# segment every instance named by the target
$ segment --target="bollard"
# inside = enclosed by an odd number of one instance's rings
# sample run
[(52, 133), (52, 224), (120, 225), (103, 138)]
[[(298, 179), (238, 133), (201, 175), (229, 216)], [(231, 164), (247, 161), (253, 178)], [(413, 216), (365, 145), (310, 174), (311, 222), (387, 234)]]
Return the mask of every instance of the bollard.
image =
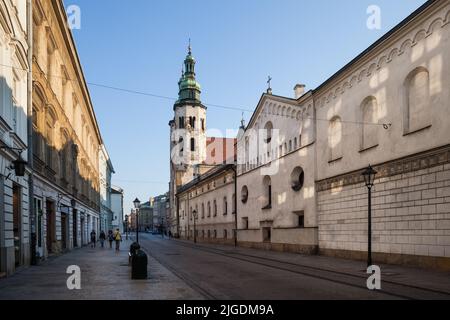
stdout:
[(139, 249), (137, 249), (134, 254), (132, 258), (132, 279), (136, 280), (143, 279), (147, 279), (147, 268), (148, 260), (147, 256), (145, 252)]

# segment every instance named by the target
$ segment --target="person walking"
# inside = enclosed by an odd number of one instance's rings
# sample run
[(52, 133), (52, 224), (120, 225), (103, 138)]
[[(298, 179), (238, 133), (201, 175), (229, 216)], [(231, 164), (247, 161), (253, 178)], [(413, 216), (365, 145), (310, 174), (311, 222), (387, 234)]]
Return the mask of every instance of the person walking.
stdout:
[(95, 230), (92, 230), (90, 234), (91, 240), (91, 248), (95, 248), (96, 246), (96, 234)]
[(122, 237), (119, 229), (117, 228), (114, 234), (114, 239), (116, 243), (116, 251), (120, 251), (120, 242), (122, 241)]
[(114, 239), (113, 231), (111, 230), (109, 230), (108, 233), (108, 239), (110, 247), (111, 250), (112, 248), (112, 246)]
[(102, 230), (99, 237), (101, 245), (101, 248), (104, 248), (104, 243), (106, 239), (106, 235), (104, 231)]

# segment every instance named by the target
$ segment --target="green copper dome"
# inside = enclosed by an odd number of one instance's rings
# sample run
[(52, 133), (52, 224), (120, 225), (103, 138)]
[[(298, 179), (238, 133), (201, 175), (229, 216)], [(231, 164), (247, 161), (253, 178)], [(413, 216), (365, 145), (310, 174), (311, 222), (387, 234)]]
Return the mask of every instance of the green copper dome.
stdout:
[(196, 61), (192, 55), (191, 48), (189, 45), (189, 51), (184, 62), (184, 68), (181, 79), (178, 84), (179, 86), (179, 96), (178, 100), (175, 105), (186, 104), (201, 104), (200, 96), (201, 94), (201, 88), (200, 84), (196, 80), (195, 67)]

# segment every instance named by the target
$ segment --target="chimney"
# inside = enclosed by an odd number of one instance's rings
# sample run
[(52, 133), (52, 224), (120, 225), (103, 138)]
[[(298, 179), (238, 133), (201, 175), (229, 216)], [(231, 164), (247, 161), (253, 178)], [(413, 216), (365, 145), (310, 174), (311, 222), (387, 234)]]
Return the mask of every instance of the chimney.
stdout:
[(297, 84), (294, 88), (295, 95), (295, 99), (299, 99), (305, 92), (305, 85), (303, 84)]

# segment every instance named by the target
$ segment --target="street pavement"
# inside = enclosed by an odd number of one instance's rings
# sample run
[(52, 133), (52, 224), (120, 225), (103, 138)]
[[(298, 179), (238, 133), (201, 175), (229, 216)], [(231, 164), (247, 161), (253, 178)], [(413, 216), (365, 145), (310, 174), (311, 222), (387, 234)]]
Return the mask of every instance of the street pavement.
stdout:
[[(131, 241), (123, 241), (121, 245), (121, 251), (117, 254), (114, 249), (102, 248), (98, 245), (95, 249), (88, 247), (78, 249), (58, 257), (52, 258), (38, 266), (26, 268), (8, 278), (0, 280), (0, 300), (124, 300), (177, 300), (181, 299), (192, 300), (202, 299), (202, 296), (157, 262), (150, 256), (148, 262), (148, 280), (131, 280), (131, 268), (128, 264), (128, 251)], [(71, 290), (67, 288), (66, 281), (70, 275), (65, 272), (70, 265), (78, 265), (81, 270), (81, 290)]]
[(206, 299), (281, 300), (318, 299), (450, 299), (450, 274), (401, 266), (381, 265), (381, 291), (371, 291), (367, 289), (367, 271), (365, 262), (317, 256), (312, 256), (217, 245), (202, 244), (185, 241), (163, 239), (159, 236), (141, 235), (140, 240), (141, 245), (152, 256), (203, 295)]
[[(76, 299), (111, 300), (121, 299), (130, 300), (200, 300), (204, 299), (241, 300), (362, 299), (450, 299), (450, 274), (401, 266), (381, 265), (381, 290), (373, 291), (367, 289), (366, 281), (369, 276), (366, 272), (365, 262), (259, 250), (228, 246), (203, 244), (165, 238), (143, 233), (139, 237), (141, 245), (149, 256), (148, 270), (149, 278), (145, 280), (131, 280), (131, 268), (128, 264), (128, 250), (131, 240), (124, 241), (120, 253), (107, 248), (94, 248), (86, 247), (49, 260), (38, 266), (22, 269), (11, 277), (0, 280), (0, 300), (10, 299), (17, 300), (25, 299), (62, 300)], [(65, 284), (70, 275), (65, 272), (69, 265), (78, 265), (81, 270), (81, 290), (69, 290)]]

